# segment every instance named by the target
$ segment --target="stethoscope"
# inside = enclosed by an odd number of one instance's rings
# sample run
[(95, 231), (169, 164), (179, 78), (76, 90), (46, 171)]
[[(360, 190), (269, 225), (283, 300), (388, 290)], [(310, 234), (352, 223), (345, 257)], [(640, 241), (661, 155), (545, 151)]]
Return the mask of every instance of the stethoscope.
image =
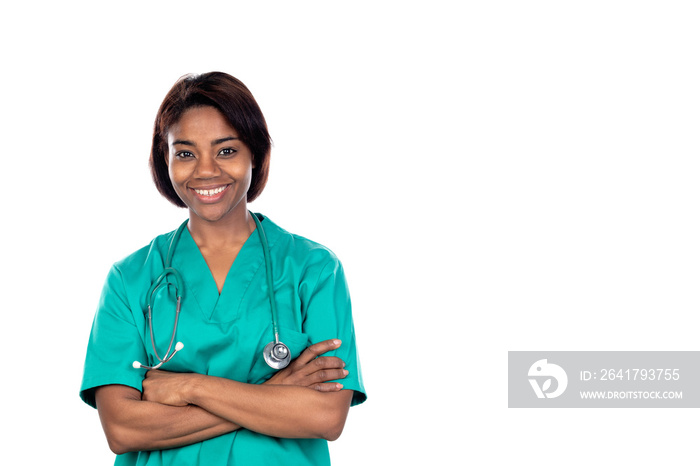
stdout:
[[(184, 288), (181, 274), (171, 264), (175, 247), (188, 221), (184, 221), (176, 231), (171, 240), (166, 258), (164, 269), (160, 275), (152, 283), (147, 295), (147, 318), (152, 346), (155, 356), (160, 362), (153, 366), (144, 365), (137, 361), (132, 362), (135, 369), (157, 369), (172, 359), (176, 353), (184, 348), (183, 342), (177, 342), (173, 349), (173, 344), (175, 340), (181, 306), (181, 292)], [(291, 357), (288, 347), (279, 340), (279, 331), (277, 323), (277, 310), (274, 297), (273, 280), (268, 242), (263, 227), (255, 214), (249, 212), (256, 224), (256, 228), (262, 245), (266, 271), (268, 294), (271, 310), (274, 339), (263, 348), (263, 355), (266, 362), (273, 369), (283, 369), (289, 364)], [(166, 354), (161, 358), (156, 349), (152, 320), (154, 298), (162, 286), (168, 289), (172, 286), (175, 288), (176, 304), (174, 325), (172, 334)], [(174, 278), (174, 284), (167, 280), (170, 275)]]

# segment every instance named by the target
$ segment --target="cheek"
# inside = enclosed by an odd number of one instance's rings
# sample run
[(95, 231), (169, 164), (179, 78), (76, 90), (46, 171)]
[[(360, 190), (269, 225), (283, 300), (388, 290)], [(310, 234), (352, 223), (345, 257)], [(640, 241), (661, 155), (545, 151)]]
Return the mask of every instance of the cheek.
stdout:
[(173, 187), (181, 198), (184, 191), (183, 184), (187, 178), (187, 170), (184, 170), (181, 164), (176, 163), (172, 163), (168, 165), (168, 172), (170, 181)]
[(230, 176), (238, 181), (239, 184), (250, 184), (252, 177), (253, 169), (253, 165), (249, 159), (241, 159), (230, 165), (227, 170)]

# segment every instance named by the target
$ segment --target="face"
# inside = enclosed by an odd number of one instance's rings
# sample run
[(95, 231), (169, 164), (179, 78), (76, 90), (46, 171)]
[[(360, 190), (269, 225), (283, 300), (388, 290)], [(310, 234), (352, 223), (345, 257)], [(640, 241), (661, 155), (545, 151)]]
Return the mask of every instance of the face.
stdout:
[(246, 217), (247, 202), (246, 197), (251, 182), (252, 168), (252, 155), (247, 146), (238, 139), (238, 134), (219, 111), (212, 107), (197, 107), (187, 110), (176, 124), (171, 127), (167, 136), (168, 148), (167, 161), (170, 178), (175, 191), (189, 209), (191, 221), (199, 219), (209, 222), (217, 222)]

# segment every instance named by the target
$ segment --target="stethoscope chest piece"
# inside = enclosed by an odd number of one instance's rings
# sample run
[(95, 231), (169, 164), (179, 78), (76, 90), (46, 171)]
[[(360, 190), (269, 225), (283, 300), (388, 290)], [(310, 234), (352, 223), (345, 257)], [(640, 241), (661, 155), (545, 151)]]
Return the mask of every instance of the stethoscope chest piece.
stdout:
[(272, 341), (266, 345), (263, 351), (263, 355), (266, 362), (271, 368), (278, 370), (287, 367), (291, 359), (291, 355), (287, 346), (281, 342)]

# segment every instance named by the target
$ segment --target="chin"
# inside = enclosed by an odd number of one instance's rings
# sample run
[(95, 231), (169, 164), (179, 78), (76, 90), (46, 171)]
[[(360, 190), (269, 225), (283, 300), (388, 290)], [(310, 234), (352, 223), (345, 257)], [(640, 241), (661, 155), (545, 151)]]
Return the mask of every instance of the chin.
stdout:
[[(234, 208), (224, 209), (211, 209), (206, 208), (202, 209), (190, 209), (197, 217), (204, 221), (208, 223), (214, 223), (227, 220), (236, 217), (238, 209)], [(244, 208), (246, 207), (244, 203)]]

